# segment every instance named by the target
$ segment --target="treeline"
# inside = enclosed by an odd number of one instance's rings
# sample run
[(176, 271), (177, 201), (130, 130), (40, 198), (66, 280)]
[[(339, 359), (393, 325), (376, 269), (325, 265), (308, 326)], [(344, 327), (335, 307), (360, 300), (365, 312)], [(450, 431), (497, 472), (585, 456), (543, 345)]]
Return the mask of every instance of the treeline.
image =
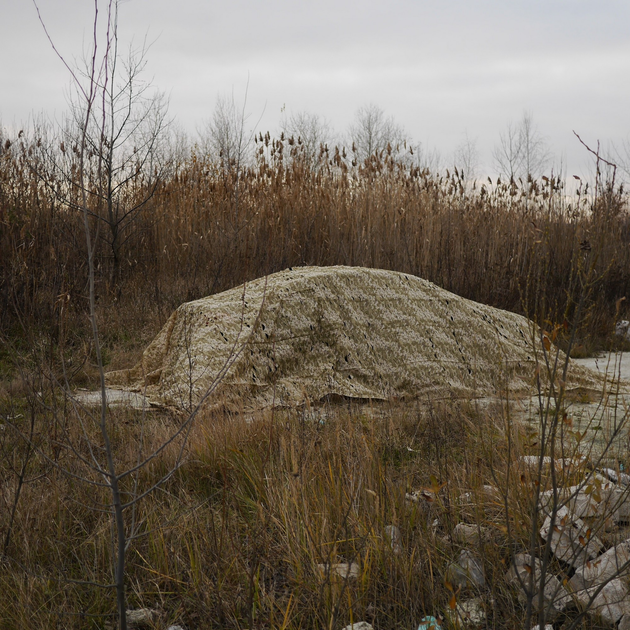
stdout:
[(590, 288), (589, 333), (604, 335), (612, 326), (618, 300), (630, 294), (630, 225), (626, 193), (598, 171), (597, 181), (567, 198), (561, 179), (549, 177), (472, 182), (457, 168), (439, 174), (421, 166), (405, 145), (387, 146), (361, 157), (356, 146), (334, 147), (322, 144), (313, 152), (300, 137), (259, 135), (251, 140), (248, 160), (238, 153), (229, 157), (211, 147), (175, 147), (172, 142), (128, 148), (121, 160), (103, 144), (83, 154), (70, 136), (47, 134), (45, 129), (0, 141), (0, 328), (5, 335), (18, 336), (28, 327), (54, 332), (63, 313), (82, 325), (87, 293), (87, 246), (83, 207), (87, 207), (87, 226), (94, 244), (98, 308), (116, 308), (132, 317), (140, 309), (165, 315), (181, 302), (220, 291), (293, 265), (356, 265), (397, 270), (423, 277), (459, 295), (509, 310), (561, 320), (570, 316), (580, 271), (590, 264), (597, 279)]

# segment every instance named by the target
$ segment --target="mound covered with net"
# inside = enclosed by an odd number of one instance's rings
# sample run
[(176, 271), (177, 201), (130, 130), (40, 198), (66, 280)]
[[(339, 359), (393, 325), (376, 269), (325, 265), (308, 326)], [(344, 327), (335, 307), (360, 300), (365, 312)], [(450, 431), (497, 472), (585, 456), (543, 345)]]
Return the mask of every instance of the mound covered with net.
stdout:
[(181, 305), (171, 316), (134, 368), (107, 373), (107, 386), (145, 392), (151, 403), (190, 408), (210, 393), (210, 400), (251, 409), (277, 405), (292, 406), (333, 396), (361, 399), (483, 397), (530, 390), (535, 368), (532, 324), (524, 317), (464, 299), (416, 276), (390, 271), (350, 267), (303, 267), (280, 272), (216, 295)]

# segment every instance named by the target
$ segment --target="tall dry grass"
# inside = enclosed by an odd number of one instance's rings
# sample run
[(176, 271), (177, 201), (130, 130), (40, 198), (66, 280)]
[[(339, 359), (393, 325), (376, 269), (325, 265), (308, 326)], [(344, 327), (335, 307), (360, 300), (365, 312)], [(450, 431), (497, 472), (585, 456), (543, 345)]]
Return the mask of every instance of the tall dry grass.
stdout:
[[(150, 607), (160, 611), (156, 629), (176, 622), (188, 628), (339, 628), (353, 621), (369, 620), (378, 628), (414, 627), (424, 615), (446, 610), (452, 594), (444, 584), (445, 570), (463, 547), (450, 536), (453, 526), (461, 520), (482, 523), (501, 514), (500, 501), (483, 496), (482, 483), (493, 483), (504, 474), (507, 458), (500, 411), (481, 413), (469, 404), (433, 408), (382, 404), (373, 406), (324, 406), (315, 410), (266, 412), (253, 418), (215, 413), (201, 417), (187, 447), (185, 464), (165, 486), (150, 495), (138, 508), (139, 536), (131, 542), (128, 554), (129, 607)], [(108, 516), (95, 509), (107, 496), (61, 472), (43, 454), (72, 470), (72, 453), (55, 453), (51, 430), (30, 462), (11, 541), (0, 567), (0, 628), (104, 628), (114, 615), (114, 592), (94, 585), (112, 583), (111, 524)], [(484, 593), (493, 627), (511, 627), (518, 612), (501, 578), (511, 550), (499, 528), (481, 545), (491, 590)], [(136, 411), (112, 410), (118, 464), (133, 464), (142, 425), (146, 449), (161, 443), (178, 418), (156, 413), (142, 421)], [(141, 475), (140, 488), (174, 465), (177, 448), (165, 452)], [(325, 568), (341, 562), (358, 564), (358, 577), (344, 580)], [(3, 449), (3, 527), (12, 489)], [(385, 530), (389, 524), (401, 528), (400, 552), (393, 548)], [(4, 436), (3, 446), (23, 448), (16, 432)], [(424, 488), (427, 499), (408, 501), (405, 493)], [(460, 497), (467, 490), (479, 499), (474, 508)], [(490, 607), (490, 597), (503, 606)]]
[[(559, 320), (570, 315), (569, 287), (578, 261), (586, 250), (596, 250), (599, 280), (591, 297), (590, 334), (602, 335), (610, 330), (617, 300), (627, 295), (630, 287), (630, 225), (624, 191), (600, 183), (599, 195), (593, 197), (585, 186), (568, 200), (558, 178), (522, 183), (500, 181), (480, 183), (471, 192), (460, 172), (432, 173), (385, 151), (358, 165), (350, 150), (321, 148), (319, 158), (306, 160), (294, 139), (273, 139), (268, 135), (257, 138), (255, 161), (237, 171), (195, 148), (173, 161), (167, 176), (125, 233), (116, 285), (110, 284), (112, 260), (106, 224), (92, 220), (97, 240), (97, 281), (99, 310), (103, 318), (122, 316), (129, 335), (147, 340), (172, 309), (184, 301), (214, 293), (290, 266), (343, 264), (393, 269), (420, 276), (465, 297), (532, 316), (544, 311)], [(0, 299), (3, 332), (17, 339), (30, 327), (57, 336), (62, 309), (70, 334), (84, 329), (86, 257), (82, 219), (63, 202), (77, 192), (63, 188), (63, 180), (41, 181), (61, 149), (44, 136), (12, 143), (3, 137), (0, 161)], [(141, 172), (131, 189), (139, 200), (147, 196)]]

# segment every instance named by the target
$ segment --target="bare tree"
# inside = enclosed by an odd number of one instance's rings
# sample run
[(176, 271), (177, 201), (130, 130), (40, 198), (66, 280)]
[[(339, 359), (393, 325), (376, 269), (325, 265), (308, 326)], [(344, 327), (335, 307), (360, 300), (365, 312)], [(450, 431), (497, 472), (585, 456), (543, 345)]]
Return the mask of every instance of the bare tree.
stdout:
[[(106, 242), (111, 260), (109, 279), (112, 287), (118, 283), (124, 248), (142, 211), (146, 208), (170, 165), (166, 142), (169, 123), (167, 117), (168, 99), (143, 78), (146, 67), (147, 43), (138, 49), (131, 47), (124, 55), (119, 49), (118, 17), (119, 1), (110, 0), (105, 20), (105, 39), (103, 52), (94, 50), (81, 67), (71, 67), (64, 61), (73, 78), (70, 96), (70, 112), (53, 136), (48, 138), (45, 123), (36, 124), (29, 147), (24, 140), (22, 147), (30, 152), (30, 161), (43, 183), (48, 186), (62, 204), (73, 209), (87, 212), (88, 216), (104, 226), (98, 235)], [(101, 25), (94, 23), (95, 46)], [(49, 35), (53, 49), (59, 54)]]
[(525, 112), (521, 122), (521, 137), (523, 157), (524, 175), (529, 178), (538, 179), (549, 165), (551, 158), (551, 154), (546, 139), (540, 133), (534, 123), (531, 113)]
[(520, 133), (516, 125), (510, 122), (504, 132), (500, 134), (500, 144), (494, 148), (493, 157), (497, 171), (503, 176), (515, 181), (519, 176), (522, 171), (522, 166), (523, 160), (520, 139)]
[(615, 154), (616, 162), (619, 166), (623, 174), (626, 184), (630, 182), (630, 134), (621, 142), (621, 147), (613, 147), (612, 152)]
[(298, 152), (301, 158), (307, 163), (313, 165), (320, 153), (320, 147), (324, 146), (330, 143), (333, 136), (331, 127), (328, 121), (316, 114), (303, 111), (301, 112), (293, 113), (289, 116), (285, 115), (281, 122), (281, 129), (287, 138), (293, 138), (299, 148)]
[(413, 164), (422, 169), (426, 169), (431, 172), (438, 172), (441, 167), (443, 159), (441, 154), (438, 149), (434, 148), (428, 149), (421, 143), (408, 144), (409, 148), (409, 157)]
[(245, 126), (247, 119), (245, 113), (246, 97), (242, 108), (237, 107), (233, 93), (231, 96), (219, 95), (216, 104), (212, 119), (207, 122), (201, 134), (203, 148), (212, 155), (219, 160), (222, 170), (224, 174), (238, 174), (243, 166), (249, 161), (250, 155), (252, 134), (248, 133)]
[(476, 139), (471, 139), (466, 132), (464, 140), (456, 147), (453, 158), (454, 166), (462, 172), (462, 177), (465, 182), (467, 189), (470, 189), (479, 175), (480, 157)]
[[(109, 411), (95, 297), (95, 244), (102, 221), (109, 225), (113, 248), (120, 234), (146, 202), (138, 203), (133, 195), (135, 188), (148, 180), (151, 195), (161, 171), (158, 149), (165, 123), (164, 101), (160, 97), (144, 99), (145, 89), (137, 83), (138, 74), (144, 65), (144, 51), (139, 62), (132, 55), (126, 64), (125, 81), (117, 84), (118, 44), (118, 0), (109, 0), (102, 15), (95, 0), (91, 50), (82, 71), (69, 66), (49, 36), (52, 47), (71, 74), (75, 97), (72, 104), (72, 123), (65, 137), (70, 145), (61, 147), (62, 155), (71, 154), (69, 161), (55, 162), (52, 170), (54, 191), (66, 201), (68, 206), (81, 212), (87, 249), (88, 285), (88, 307), (92, 336), (92, 346), (99, 378), (100, 404), (96, 412), (86, 408), (72, 395), (62, 351), (60, 357), (63, 373), (61, 380), (43, 365), (42, 373), (69, 405), (69, 411), (39, 402), (55, 419), (62, 440), (73, 461), (68, 465), (55, 461), (40, 451), (45, 460), (65, 475), (94, 489), (93, 510), (108, 515), (112, 522), (112, 549), (113, 579), (110, 584), (98, 584), (88, 580), (81, 584), (115, 589), (118, 625), (121, 630), (127, 629), (125, 564), (128, 547), (141, 533), (136, 511), (138, 503), (173, 475), (181, 463), (191, 426), (204, 400), (210, 395), (238, 354), (233, 352), (199, 403), (158, 447), (148, 453), (140, 440), (135, 465), (121, 469), (112, 439), (113, 422)], [(137, 474), (169, 446), (178, 442), (178, 452), (175, 464), (156, 481), (142, 488)], [(12, 427), (31, 450), (39, 445), (15, 423)], [(18, 473), (18, 481), (26, 480), (26, 468), (24, 464)], [(68, 427), (68, 416), (77, 424), (72, 431)], [(46, 26), (40, 15), (40, 21), (47, 35)], [(51, 188), (51, 179), (43, 181)], [(108, 498), (103, 504), (103, 492)]]
[(379, 152), (390, 150), (397, 153), (402, 152), (407, 148), (407, 139), (405, 130), (395, 122), (392, 117), (387, 118), (383, 110), (374, 104), (359, 108), (356, 114), (354, 123), (349, 127), (349, 139), (352, 144), (353, 150), (359, 163), (363, 162)]
[(551, 157), (547, 142), (540, 134), (535, 125), (531, 113), (525, 111), (519, 124), (509, 123), (505, 131), (500, 134), (500, 143), (494, 148), (493, 157), (496, 168), (499, 173), (509, 179), (515, 181), (520, 178), (525, 181), (530, 178), (537, 179), (543, 175), (545, 169), (549, 164)]

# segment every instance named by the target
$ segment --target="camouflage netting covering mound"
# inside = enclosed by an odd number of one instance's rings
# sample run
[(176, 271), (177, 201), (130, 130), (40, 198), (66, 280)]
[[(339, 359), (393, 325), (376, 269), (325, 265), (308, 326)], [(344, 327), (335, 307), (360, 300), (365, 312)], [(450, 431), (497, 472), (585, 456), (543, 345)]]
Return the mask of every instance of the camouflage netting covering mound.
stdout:
[(523, 317), (456, 296), (423, 279), (391, 271), (346, 267), (307, 267), (286, 270), (214, 296), (184, 304), (175, 311), (134, 368), (107, 374), (107, 386), (139, 391), (145, 388), (150, 402), (190, 408), (213, 386), (212, 400), (238, 404), (246, 408), (262, 408), (273, 404), (290, 406), (332, 395), (363, 399), (473, 397), (504, 395), (506, 384), (512, 392), (530, 392), (534, 370), (531, 323)]

